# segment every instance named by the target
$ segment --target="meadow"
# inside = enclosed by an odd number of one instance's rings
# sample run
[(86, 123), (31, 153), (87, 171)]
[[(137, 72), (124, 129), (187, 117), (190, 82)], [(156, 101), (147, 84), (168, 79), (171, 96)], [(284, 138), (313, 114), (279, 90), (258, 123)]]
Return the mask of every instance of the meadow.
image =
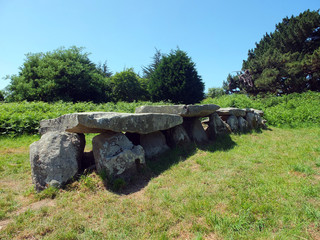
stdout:
[[(320, 112), (318, 108), (320, 101), (320, 93), (307, 92), (303, 94), (291, 95), (283, 97), (252, 98), (242, 95), (223, 96), (216, 99), (206, 99), (202, 103), (214, 103), (221, 106), (252, 107), (264, 110), (269, 126), (267, 130), (258, 131), (242, 135), (233, 134), (219, 138), (205, 145), (191, 145), (182, 149), (174, 149), (147, 163), (145, 170), (130, 183), (123, 182), (110, 186), (94, 171), (89, 171), (60, 190), (49, 188), (39, 194), (35, 192), (32, 184), (28, 148), (31, 143), (39, 139), (36, 130), (38, 122), (46, 114), (45, 118), (50, 118), (73, 111), (112, 111), (133, 112), (134, 108), (145, 103), (111, 103), (96, 105), (89, 103), (68, 104), (60, 102), (55, 104), (39, 103), (2, 103), (0, 122), (1, 126), (0, 153), (0, 239), (320, 239)], [(7, 123), (10, 115), (18, 114), (11, 119), (12, 124)], [(87, 141), (89, 144), (93, 135), (86, 135)], [(91, 145), (87, 144), (86, 151), (90, 151)], [(33, 122), (27, 126), (23, 124), (27, 121)], [(18, 123), (19, 113), (23, 120)]]

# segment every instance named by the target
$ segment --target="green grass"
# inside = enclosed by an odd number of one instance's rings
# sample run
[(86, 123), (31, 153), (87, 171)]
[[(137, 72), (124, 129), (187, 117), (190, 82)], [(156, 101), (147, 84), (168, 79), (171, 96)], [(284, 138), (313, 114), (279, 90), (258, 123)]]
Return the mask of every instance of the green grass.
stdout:
[[(128, 183), (130, 194), (122, 194), (106, 190), (101, 178), (94, 172), (83, 176), (63, 190), (50, 189), (41, 195), (32, 190), (28, 152), (20, 153), (20, 149), (28, 149), (28, 145), (38, 137), (0, 138), (1, 165), (5, 170), (0, 173), (0, 204), (1, 208), (0, 219), (5, 220), (9, 219), (13, 221), (0, 232), (0, 239), (175, 239), (317, 239), (320, 235), (320, 186), (319, 182), (320, 172), (320, 128), (292, 129), (273, 128), (266, 131), (244, 135), (231, 135), (205, 146), (191, 146), (185, 149), (175, 149), (152, 162), (148, 162), (149, 169), (154, 173), (152, 178), (144, 188), (136, 188)], [(30, 209), (15, 216), (18, 210), (42, 199), (54, 197), (55, 206), (45, 206), (39, 209)]]

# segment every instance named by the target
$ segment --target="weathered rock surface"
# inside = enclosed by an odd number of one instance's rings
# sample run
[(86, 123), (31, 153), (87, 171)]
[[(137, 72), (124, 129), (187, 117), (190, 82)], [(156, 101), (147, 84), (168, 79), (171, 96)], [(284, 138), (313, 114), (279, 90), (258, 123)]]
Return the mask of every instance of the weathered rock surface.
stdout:
[(40, 133), (43, 134), (49, 131), (64, 131), (78, 133), (99, 133), (111, 131), (116, 132), (133, 132), (145, 134), (161, 130), (165, 130), (181, 124), (183, 121), (182, 117), (178, 115), (168, 114), (145, 113), (135, 114), (126, 113), (104, 112), (88, 112), (86, 113), (79, 113), (67, 114), (55, 119), (44, 120), (40, 122)]
[(166, 139), (164, 135), (160, 131), (156, 131), (158, 132), (155, 132), (147, 134), (141, 134), (140, 137), (140, 143), (143, 148), (145, 152), (145, 156), (148, 158), (151, 158), (168, 150), (169, 150), (169, 148), (166, 142)]
[(200, 120), (197, 118), (184, 118), (183, 126), (187, 132), (190, 139), (195, 142), (198, 143), (204, 143), (208, 141), (208, 137), (202, 125)]
[(135, 112), (138, 113), (160, 113), (175, 114), (179, 115), (183, 117), (204, 117), (209, 115), (213, 113), (220, 108), (218, 105), (210, 104), (206, 104), (204, 105), (170, 105), (150, 106), (143, 106), (136, 108)]
[(179, 146), (183, 146), (191, 142), (189, 137), (186, 131), (182, 125), (179, 125), (175, 127), (164, 131), (168, 145), (171, 147)]
[(79, 170), (85, 144), (85, 139), (83, 134), (78, 134), (54, 131), (56, 132), (49, 132), (43, 135), (40, 140), (30, 145), (30, 159), (33, 183), (37, 191), (43, 190), (45, 188), (49, 185), (59, 187), (75, 176)]
[(256, 129), (258, 126), (258, 124), (254, 113), (250, 112), (246, 114), (246, 120), (248, 123), (249, 128), (252, 129)]
[(264, 112), (262, 110), (252, 109), (254, 113), (258, 114), (261, 118), (262, 117), (264, 116)]
[(260, 117), (263, 117), (264, 113), (262, 110), (258, 110), (253, 108), (246, 108), (242, 110), (245, 110), (247, 113), (252, 112), (250, 113), (255, 113), (260, 115)]
[(218, 115), (223, 116), (228, 115), (226, 116), (230, 115), (233, 115), (237, 117), (242, 116), (240, 117), (245, 117), (246, 115), (246, 110), (237, 108), (233, 108), (229, 107), (230, 108), (221, 108), (215, 112), (219, 113), (218, 114)]
[(107, 175), (112, 178), (119, 176), (126, 175), (127, 173), (132, 174), (136, 172), (140, 166), (140, 164), (145, 164), (145, 154), (143, 149), (140, 145), (136, 146), (132, 144), (132, 143), (124, 134), (120, 133), (102, 133), (102, 134), (95, 136), (92, 141), (93, 143), (93, 153), (96, 165), (97, 171), (106, 171)]
[(234, 133), (238, 132), (238, 118), (236, 116), (232, 115), (227, 119), (227, 123), (230, 127), (233, 133), (234, 131)]
[(240, 132), (244, 133), (249, 131), (249, 129), (248, 122), (242, 117), (238, 117), (238, 124), (239, 132)]
[(215, 139), (217, 135), (218, 136), (225, 135), (229, 133), (231, 133), (230, 132), (225, 122), (223, 121), (222, 120), (217, 113), (214, 113), (209, 116), (209, 121), (207, 122), (208, 126), (208, 127), (206, 130), (206, 132), (209, 138), (211, 139)]

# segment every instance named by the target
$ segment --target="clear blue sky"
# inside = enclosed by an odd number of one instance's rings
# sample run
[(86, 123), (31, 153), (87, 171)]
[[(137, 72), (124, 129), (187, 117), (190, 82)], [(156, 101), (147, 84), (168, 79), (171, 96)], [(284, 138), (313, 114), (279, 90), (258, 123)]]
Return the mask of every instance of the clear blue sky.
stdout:
[(149, 64), (156, 48), (167, 54), (178, 46), (181, 50), (186, 51), (195, 63), (198, 71), (205, 83), (206, 90), (211, 87), (221, 87), (228, 74), (233, 71), (240, 70), (242, 65), (242, 60), (246, 59), (248, 50), (254, 47), (266, 32), (274, 31), (275, 25), (287, 16), (297, 15), (307, 9), (316, 10), (320, 8), (320, 0), (291, 0), (247, 1), (232, 0), (228, 1), (204, 0), (97, 0), (0, 0), (0, 90), (8, 85), (9, 81), (2, 78), (7, 75), (17, 74), (24, 61), (26, 53), (47, 52), (63, 46), (67, 48), (71, 46), (85, 47), (85, 51), (91, 53), (90, 58), (95, 63), (107, 61), (111, 71), (115, 73), (133, 67), (137, 73), (142, 72), (141, 67)]

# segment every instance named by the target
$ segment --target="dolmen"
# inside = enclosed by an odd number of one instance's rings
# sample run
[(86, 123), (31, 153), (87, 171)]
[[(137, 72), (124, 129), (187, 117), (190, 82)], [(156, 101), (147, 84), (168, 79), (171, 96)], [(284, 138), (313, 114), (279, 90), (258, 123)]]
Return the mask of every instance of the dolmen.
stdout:
[[(79, 174), (89, 163), (88, 153), (83, 152), (86, 144), (84, 133), (100, 133), (92, 139), (92, 154), (94, 159), (93, 163), (98, 172), (104, 172), (108, 179), (123, 178), (129, 178), (137, 173), (145, 163), (145, 159), (152, 159), (156, 156), (174, 147), (181, 147), (191, 142), (204, 143), (214, 139), (218, 136), (235, 132), (245, 132), (251, 129), (262, 127), (265, 123), (262, 117), (264, 112), (252, 109), (221, 108), (213, 104), (205, 105), (176, 105), (154, 106), (143, 106), (136, 108), (135, 113), (97, 112), (76, 113), (63, 115), (55, 119), (44, 120), (40, 122), (40, 129), (41, 139), (30, 145), (30, 158), (32, 174), (32, 180), (36, 190), (40, 191), (50, 186), (60, 188)], [(201, 122), (204, 117), (208, 119)]]

